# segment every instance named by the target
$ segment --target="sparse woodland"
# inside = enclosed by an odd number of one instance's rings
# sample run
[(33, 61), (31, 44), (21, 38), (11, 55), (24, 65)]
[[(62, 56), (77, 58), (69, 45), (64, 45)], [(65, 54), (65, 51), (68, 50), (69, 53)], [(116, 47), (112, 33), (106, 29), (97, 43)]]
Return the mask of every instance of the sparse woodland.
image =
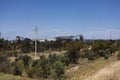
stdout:
[[(0, 75), (3, 74), (8, 75), (13, 75), (18, 77), (23, 77), (23, 79), (24, 80), (50, 80), (118, 80), (120, 79), (118, 74), (116, 75), (113, 74), (118, 73), (116, 72), (120, 71), (120, 68), (115, 68), (119, 65), (120, 53), (120, 40), (94, 40), (94, 44), (93, 45), (93, 40), (83, 40), (83, 38), (81, 36), (80, 39), (73, 40), (67, 39), (58, 39), (55, 41), (49, 41), (41, 42), (37, 41), (38, 43), (37, 48), (38, 52), (37, 57), (39, 57), (35, 59), (34, 56), (34, 41), (28, 38), (26, 38), (22, 40), (19, 39), (15, 41), (11, 41), (2, 39), (0, 39)], [(54, 51), (61, 53), (61, 54), (54, 53)], [(108, 74), (107, 72), (107, 68), (110, 72)], [(108, 79), (106, 77), (103, 76), (107, 76), (110, 78)], [(47, 50), (49, 54), (45, 53)], [(96, 70), (91, 70), (94, 68)], [(112, 75), (111, 79), (109, 76), (111, 76)], [(112, 62), (116, 61), (115, 62), (115, 63)], [(109, 67), (110, 64), (111, 67)], [(101, 73), (104, 72), (104, 74)], [(63, 53), (61, 52), (64, 51)], [(22, 80), (22, 78), (20, 79), (21, 80)]]

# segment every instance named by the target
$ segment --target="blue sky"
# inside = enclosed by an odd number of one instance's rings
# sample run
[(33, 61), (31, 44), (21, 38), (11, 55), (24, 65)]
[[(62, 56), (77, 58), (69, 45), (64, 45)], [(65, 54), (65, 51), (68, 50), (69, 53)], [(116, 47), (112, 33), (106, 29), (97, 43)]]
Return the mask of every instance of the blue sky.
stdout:
[(119, 39), (120, 37), (120, 0), (0, 0), (0, 32), (2, 32), (2, 36), (7, 39), (15, 39), (16, 36), (21, 36), (25, 37), (34, 38), (33, 36), (34, 36), (33, 30), (35, 27), (37, 25), (39, 29), (39, 33), (38, 38), (40, 39), (49, 38), (53, 38), (57, 36), (75, 35), (82, 34), (86, 38), (106, 39), (109, 39), (110, 33), (111, 31), (112, 38), (115, 39)]

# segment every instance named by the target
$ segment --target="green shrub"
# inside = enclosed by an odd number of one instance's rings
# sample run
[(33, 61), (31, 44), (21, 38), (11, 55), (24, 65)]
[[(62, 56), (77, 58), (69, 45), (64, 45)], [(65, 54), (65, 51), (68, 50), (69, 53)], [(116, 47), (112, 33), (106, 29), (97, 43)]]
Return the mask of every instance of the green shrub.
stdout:
[(27, 70), (27, 75), (31, 78), (33, 78), (35, 76), (37, 69), (34, 67), (29, 67)]
[(22, 60), (24, 64), (25, 67), (29, 66), (30, 63), (32, 59), (30, 56), (24, 55), (25, 56), (21, 56), (15, 59), (16, 63), (17, 62), (20, 60)]
[(14, 67), (13, 74), (16, 75), (20, 75), (21, 76), (23, 71), (22, 67), (16, 62), (14, 63)]
[(109, 57), (110, 55), (110, 52), (107, 50), (100, 50), (99, 53), (102, 58), (103, 56), (106, 61)]
[(34, 67), (39, 66), (37, 65), (41, 62), (39, 61), (41, 60), (37, 59), (32, 62), (32, 67)]
[(44, 78), (48, 78), (48, 76), (49, 76), (51, 72), (50, 73), (51, 70), (49, 60), (44, 56), (40, 56), (40, 62), (38, 66), (38, 70), (37, 74), (39, 74), (36, 76)]
[(120, 51), (118, 51), (117, 55), (117, 59), (120, 60)]
[(6, 54), (0, 53), (0, 72), (8, 73), (7, 72), (9, 71), (10, 67), (10, 63), (8, 59), (8, 56)]
[(51, 64), (55, 63), (54, 62), (59, 60), (59, 57), (55, 54), (50, 54), (48, 58), (49, 58), (50, 65)]
[(104, 57), (105, 61), (106, 60), (109, 58), (109, 54), (106, 53)]
[(60, 80), (64, 78), (64, 72), (65, 74), (64, 65), (62, 62), (58, 61), (57, 60), (54, 64), (55, 73), (55, 77), (54, 75), (55, 79)]
[(65, 55), (60, 57), (60, 61), (66, 65), (67, 67), (70, 63), (70, 61), (68, 57), (66, 56), (68, 55)]

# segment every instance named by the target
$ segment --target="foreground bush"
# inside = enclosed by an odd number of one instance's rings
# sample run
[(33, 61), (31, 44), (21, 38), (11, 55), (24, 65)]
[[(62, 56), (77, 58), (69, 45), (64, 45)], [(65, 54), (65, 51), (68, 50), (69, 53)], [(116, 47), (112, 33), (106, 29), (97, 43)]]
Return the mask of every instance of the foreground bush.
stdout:
[(55, 79), (60, 80), (64, 78), (64, 72), (65, 74), (64, 65), (62, 62), (58, 61), (57, 60), (54, 64), (55, 74)]
[(117, 55), (117, 59), (120, 60), (120, 51), (118, 51)]
[(106, 61), (109, 57), (110, 55), (110, 52), (106, 50), (100, 50), (99, 53), (102, 58), (103, 56)]
[(10, 63), (8, 59), (8, 56), (4, 55), (6, 54), (0, 53), (0, 72), (8, 73), (10, 68)]
[(27, 73), (28, 77), (33, 78), (36, 74), (37, 68), (33, 67), (29, 67), (27, 70)]
[(19, 65), (16, 61), (14, 64), (14, 69), (13, 74), (16, 75), (20, 75), (21, 77), (23, 70), (23, 69), (20, 65), (20, 63)]
[(28, 67), (31, 61), (32, 60), (30, 56), (24, 55), (25, 56), (21, 56), (15, 59), (16, 63), (17, 62), (20, 60), (22, 60), (24, 64), (25, 67)]
[(47, 78), (49, 77), (47, 76), (49, 76), (51, 72), (50, 71), (50, 64), (48, 59), (44, 56), (40, 56), (40, 62), (38, 66), (38, 72), (37, 73), (38, 77)]

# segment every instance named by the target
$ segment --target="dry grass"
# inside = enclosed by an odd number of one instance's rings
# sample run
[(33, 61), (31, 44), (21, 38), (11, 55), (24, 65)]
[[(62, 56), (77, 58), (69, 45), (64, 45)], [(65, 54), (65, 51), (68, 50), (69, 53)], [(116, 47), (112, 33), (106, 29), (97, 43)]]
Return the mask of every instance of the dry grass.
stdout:
[(86, 59), (81, 60), (79, 64), (79, 68), (75, 71), (67, 72), (66, 73), (68, 79), (66, 80), (120, 80), (120, 62), (118, 61), (116, 61), (115, 57), (111, 57), (110, 59), (106, 60), (105, 60), (102, 58), (99, 59), (89, 63), (88, 62)]
[(17, 76), (10, 75), (6, 74), (0, 73), (0, 80), (30, 80), (32, 79), (28, 78)]
[[(21, 55), (26, 55), (31, 56), (32, 59), (39, 59), (41, 57), (39, 56), (45, 55), (47, 58), (49, 55), (50, 54), (62, 55), (66, 52), (64, 51), (43, 51), (45, 52), (41, 52), (37, 53), (36, 58), (34, 52), (23, 54), (18, 54)], [(15, 61), (15, 58), (17, 57), (11, 57), (9, 58), (11, 62)]]
[(46, 55), (44, 56), (48, 57), (50, 53), (51, 54), (61, 55), (65, 53), (65, 51), (43, 51), (45, 52), (41, 52), (37, 53), (37, 55), (38, 56), (34, 57), (34, 52), (29, 54), (26, 54), (32, 57), (34, 59), (40, 59), (38, 58), (42, 55)]
[(114, 62), (109, 65), (108, 65), (105, 67), (101, 69), (96, 73), (92, 75), (87, 77), (85, 80), (120, 80), (120, 61), (116, 61)]

